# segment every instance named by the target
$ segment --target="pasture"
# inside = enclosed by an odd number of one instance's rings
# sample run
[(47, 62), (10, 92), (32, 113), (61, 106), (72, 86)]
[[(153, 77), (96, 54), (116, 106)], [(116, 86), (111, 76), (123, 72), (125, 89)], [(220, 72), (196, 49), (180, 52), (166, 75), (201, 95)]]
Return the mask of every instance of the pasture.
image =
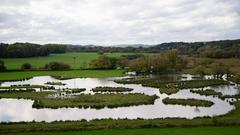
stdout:
[[(40, 57), (22, 58), (10, 58), (2, 59), (5, 63), (6, 66), (8, 70), (13, 70), (20, 69), (21, 65), (24, 63), (30, 63), (33, 67), (35, 69), (43, 68), (44, 66), (50, 62), (56, 61), (65, 63), (71, 66), (72, 69), (76, 69), (89, 67), (88, 66), (88, 62), (100, 56), (98, 53), (94, 52), (82, 52), (78, 53), (72, 53), (54, 54), (50, 54), (49, 56), (45, 57)], [(127, 55), (134, 54), (136, 53), (105, 53), (105, 55), (112, 57), (119, 57), (122, 55)]]

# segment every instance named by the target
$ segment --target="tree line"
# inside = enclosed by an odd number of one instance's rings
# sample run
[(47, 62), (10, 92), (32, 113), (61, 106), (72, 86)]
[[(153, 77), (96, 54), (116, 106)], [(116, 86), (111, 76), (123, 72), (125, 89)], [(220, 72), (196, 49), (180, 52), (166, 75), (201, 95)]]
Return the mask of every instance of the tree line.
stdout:
[(213, 58), (240, 58), (240, 39), (235, 40), (223, 40), (219, 41), (199, 42), (172, 42), (159, 44), (147, 47), (130, 47), (132, 46), (126, 47), (103, 46), (85, 45), (87, 46), (75, 45), (71, 45), (51, 44), (47, 44), (43, 45), (30, 43), (20, 43), (8, 44), (0, 43), (0, 58), (17, 58), (42, 56), (46, 56), (52, 53), (78, 52), (98, 52), (99, 54), (103, 54), (107, 52), (134, 52), (157, 53), (172, 50), (176, 50), (179, 54), (184, 55)]
[(16, 43), (10, 44), (0, 43), (0, 58), (21, 58), (30, 57), (43, 56), (47, 56), (51, 53), (65, 53), (66, 51), (67, 46), (66, 45), (48, 44), (44, 45), (29, 43)]
[(240, 58), (240, 39), (236, 39), (238, 40), (222, 40), (218, 41), (200, 42), (173, 42), (165, 43), (154, 45), (147, 47), (141, 47), (143, 46), (137, 47), (130, 47), (132, 46), (126, 47), (119, 47), (109, 46), (111, 47), (98, 46), (90, 45), (84, 46), (68, 45), (67, 50), (67, 51), (72, 52), (97, 52), (101, 53), (110, 52), (136, 52), (157, 53), (172, 50), (177, 50), (179, 54), (183, 55), (187, 55), (212, 58)]
[(95, 69), (109, 69), (124, 68), (128, 68), (132, 71), (135, 71), (139, 73), (169, 73), (181, 71), (186, 65), (186, 60), (178, 55), (176, 51), (167, 51), (169, 52), (164, 52), (159, 54), (146, 56), (142, 55), (123, 55), (119, 58), (104, 56), (106, 55), (99, 56), (98, 58), (93, 60), (89, 63), (89, 67)]

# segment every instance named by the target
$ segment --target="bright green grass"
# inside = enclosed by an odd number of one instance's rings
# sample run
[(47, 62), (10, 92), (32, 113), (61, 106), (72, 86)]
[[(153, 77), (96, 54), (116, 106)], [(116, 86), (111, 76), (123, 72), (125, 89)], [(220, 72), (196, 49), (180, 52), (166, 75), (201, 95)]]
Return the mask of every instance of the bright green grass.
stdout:
[(69, 71), (28, 71), (10, 72), (6, 72), (0, 73), (0, 81), (7, 80), (18, 80), (26, 78), (30, 78), (36, 76), (56, 76), (64, 78), (72, 78), (85, 77), (96, 78), (113, 77), (121, 76), (125, 75), (123, 74), (125, 70), (71, 70)]
[[(8, 69), (20, 69), (21, 65), (24, 63), (29, 63), (36, 69), (44, 67), (44, 65), (50, 62), (54, 61), (63, 62), (70, 65), (72, 69), (78, 69), (81, 67), (86, 67), (88, 66), (88, 62), (98, 57), (100, 55), (97, 53), (82, 52), (80, 53), (72, 53), (56, 54), (52, 54), (46, 57), (41, 57), (23, 58), (13, 58), (1, 59), (4, 61), (7, 68)], [(119, 57), (122, 55), (135, 54), (133, 53), (105, 53), (105, 55), (113, 57)], [(74, 57), (76, 58), (75, 61), (75, 65), (74, 62)]]
[(46, 132), (20, 133), (6, 134), (9, 135), (237, 135), (240, 131), (240, 126), (234, 126), (232, 127), (204, 127), (184, 128), (160, 128), (140, 129), (119, 129), (105, 130), (85, 131), (77, 131), (59, 132)]

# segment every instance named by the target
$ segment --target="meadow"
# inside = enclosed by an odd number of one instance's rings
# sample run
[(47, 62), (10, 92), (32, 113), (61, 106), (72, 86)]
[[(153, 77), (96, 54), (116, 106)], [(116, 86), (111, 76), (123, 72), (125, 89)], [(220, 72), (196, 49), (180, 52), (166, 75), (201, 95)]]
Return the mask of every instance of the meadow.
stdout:
[[(20, 69), (21, 65), (24, 63), (29, 63), (32, 65), (33, 69), (37, 69), (42, 68), (47, 64), (54, 61), (61, 62), (68, 64), (73, 69), (87, 68), (88, 66), (88, 62), (92, 60), (97, 58), (99, 55), (98, 53), (94, 52), (87, 52), (75, 53), (76, 52), (72, 53), (55, 54), (51, 54), (48, 56), (44, 57), (40, 57), (22, 58), (10, 58), (2, 59), (5, 63), (6, 66), (8, 70), (15, 70)], [(122, 55), (137, 54), (135, 53), (105, 53), (105, 55), (112, 57), (119, 57)]]

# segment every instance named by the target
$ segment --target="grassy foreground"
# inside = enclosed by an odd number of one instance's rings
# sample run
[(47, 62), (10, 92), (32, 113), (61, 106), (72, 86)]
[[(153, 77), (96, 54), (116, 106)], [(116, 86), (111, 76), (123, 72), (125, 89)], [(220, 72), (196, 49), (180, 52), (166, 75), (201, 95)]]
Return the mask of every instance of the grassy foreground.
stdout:
[(77, 131), (57, 132), (40, 132), (22, 133), (18, 133), (6, 134), (9, 135), (54, 135), (101, 135), (99, 134), (104, 135), (237, 135), (240, 130), (240, 126), (226, 127), (227, 126), (223, 127), (204, 127), (184, 128), (162, 128), (136, 129), (117, 129), (107, 130), (87, 131)]
[(0, 81), (11, 80), (19, 80), (29, 78), (36, 76), (51, 76), (63, 78), (78, 78), (85, 77), (96, 78), (113, 77), (123, 76), (125, 71), (126, 70), (70, 70), (68, 71), (28, 71), (10, 72), (4, 72), (0, 73)]

